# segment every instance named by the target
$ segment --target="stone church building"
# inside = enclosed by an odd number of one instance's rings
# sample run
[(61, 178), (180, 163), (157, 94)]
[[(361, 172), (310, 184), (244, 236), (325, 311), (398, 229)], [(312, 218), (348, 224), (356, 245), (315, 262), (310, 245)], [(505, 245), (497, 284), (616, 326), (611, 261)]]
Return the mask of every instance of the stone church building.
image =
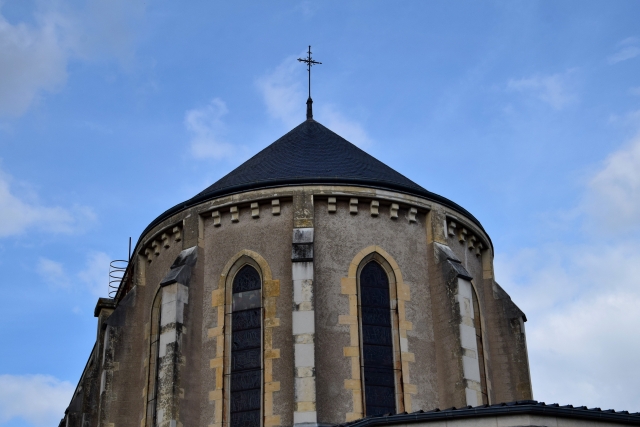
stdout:
[(325, 426), (347, 424), (354, 426), (421, 424), (485, 426), (640, 424), (640, 415), (533, 402), (524, 324), (527, 318), (494, 279), (494, 244), (476, 217), (455, 202), (426, 190), (310, 118), (203, 191), (163, 213), (142, 232), (114, 299), (100, 298), (95, 309), (98, 324), (96, 342), (60, 427), (228, 427)]

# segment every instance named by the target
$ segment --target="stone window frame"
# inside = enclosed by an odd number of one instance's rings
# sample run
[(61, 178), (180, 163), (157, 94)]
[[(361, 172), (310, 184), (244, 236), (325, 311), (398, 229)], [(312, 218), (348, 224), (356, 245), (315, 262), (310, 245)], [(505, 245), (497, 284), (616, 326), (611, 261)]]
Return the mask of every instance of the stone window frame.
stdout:
[(264, 290), (265, 286), (265, 280), (262, 269), (256, 260), (249, 256), (243, 255), (234, 262), (232, 266), (228, 269), (226, 276), (225, 287), (226, 304), (224, 306), (225, 327), (224, 340), (224, 364), (223, 373), (224, 377), (223, 394), (223, 425), (230, 426), (231, 406), (231, 363), (232, 341), (233, 283), (238, 272), (244, 267), (248, 265), (254, 268), (260, 276), (261, 288), (261, 351), (262, 355), (261, 360), (260, 377), (261, 390), (260, 419), (260, 426), (264, 426), (265, 404), (264, 400), (265, 384), (265, 361), (264, 357), (265, 343), (265, 306), (264, 302), (265, 294)]
[(413, 330), (413, 323), (406, 318), (406, 306), (411, 303), (411, 284), (404, 281), (402, 273), (398, 264), (392, 256), (381, 247), (377, 245), (370, 245), (357, 253), (349, 264), (346, 277), (341, 277), (341, 294), (348, 298), (348, 312), (338, 316), (338, 323), (349, 327), (349, 345), (343, 348), (343, 355), (351, 366), (351, 375), (344, 380), (344, 388), (352, 394), (352, 411), (345, 413), (345, 421), (348, 422), (363, 418), (362, 384), (360, 366), (360, 347), (357, 292), (357, 272), (361, 262), (364, 258), (373, 253), (377, 253), (390, 265), (394, 275), (396, 285), (402, 372), (402, 384), (404, 411), (412, 412), (412, 396), (417, 394), (417, 385), (411, 382), (410, 368), (415, 361), (415, 354), (409, 351), (408, 332)]
[[(227, 289), (232, 289), (233, 278), (228, 279), (233, 271), (234, 275), (244, 264), (242, 259), (251, 259), (260, 267), (259, 272), (262, 276), (263, 328), (263, 427), (273, 427), (281, 425), (281, 416), (274, 413), (274, 393), (280, 392), (280, 381), (275, 381), (273, 370), (274, 360), (280, 359), (280, 348), (273, 348), (273, 340), (274, 328), (280, 327), (280, 320), (277, 316), (276, 304), (280, 294), (280, 281), (273, 278), (271, 269), (264, 257), (252, 250), (243, 249), (230, 258), (223, 268), (216, 287), (211, 294), (211, 305), (217, 319), (216, 326), (208, 329), (207, 336), (215, 342), (215, 351), (214, 358), (210, 360), (210, 367), (213, 371), (215, 378), (214, 389), (209, 391), (209, 399), (214, 405), (213, 420), (209, 427), (223, 427), (223, 421), (227, 417), (225, 393), (228, 389), (225, 383), (225, 366), (229, 366), (230, 353), (227, 349), (227, 344), (230, 344), (229, 330), (225, 327), (227, 307), (225, 302), (230, 301), (227, 294)], [(231, 270), (237, 263), (241, 263), (237, 270)]]
[(359, 263), (356, 274), (356, 289), (359, 341), (361, 393), (362, 399), (362, 413), (366, 418), (366, 402), (364, 369), (362, 321), (361, 290), (360, 279), (361, 273), (364, 267), (371, 262), (377, 262), (387, 274), (389, 285), (392, 340), (393, 350), (396, 405), (396, 413), (401, 413), (405, 411), (405, 407), (402, 374), (402, 359), (400, 341), (400, 321), (398, 313), (398, 300), (397, 283), (393, 268), (386, 258), (377, 252), (372, 252), (363, 258)]

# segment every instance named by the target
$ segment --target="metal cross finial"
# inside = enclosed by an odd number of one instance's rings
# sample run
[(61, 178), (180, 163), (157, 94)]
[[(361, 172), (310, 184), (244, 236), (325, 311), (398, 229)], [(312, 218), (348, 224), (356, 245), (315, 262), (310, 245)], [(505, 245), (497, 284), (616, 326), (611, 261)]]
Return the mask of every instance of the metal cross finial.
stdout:
[(307, 64), (308, 76), (308, 90), (307, 111), (307, 119), (309, 120), (313, 119), (312, 110), (311, 87), (311, 68), (313, 65), (322, 64), (321, 62), (318, 62), (312, 59), (311, 54), (311, 49), (310, 51), (311, 46), (309, 46), (307, 59), (298, 58), (298, 62), (303, 62)]

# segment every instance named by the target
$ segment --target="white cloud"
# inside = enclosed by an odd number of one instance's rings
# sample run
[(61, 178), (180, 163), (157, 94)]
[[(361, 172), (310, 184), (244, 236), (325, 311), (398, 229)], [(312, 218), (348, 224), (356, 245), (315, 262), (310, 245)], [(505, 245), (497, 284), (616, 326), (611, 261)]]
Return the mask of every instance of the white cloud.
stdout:
[(574, 71), (570, 70), (566, 72), (545, 76), (537, 75), (527, 78), (509, 80), (507, 84), (507, 90), (528, 93), (529, 93), (558, 110), (562, 109), (573, 101), (575, 97), (571, 90), (574, 76)]
[(20, 418), (34, 426), (48, 426), (57, 425), (64, 414), (65, 409), (69, 403), (75, 388), (72, 384), (66, 381), (61, 381), (49, 375), (0, 375), (0, 425), (13, 419)]
[(570, 244), (549, 243), (536, 248), (526, 248), (511, 254), (497, 254), (495, 263), (496, 277), (528, 316), (527, 333), (535, 398), (543, 401), (635, 411), (640, 411), (640, 391), (636, 386), (640, 381), (640, 372), (637, 368), (637, 356), (640, 352), (640, 336), (637, 332), (640, 318), (640, 252), (635, 231), (640, 225), (640, 134), (622, 148), (609, 155), (602, 165), (585, 184), (583, 201), (575, 210), (583, 215), (564, 215), (568, 229), (578, 230), (578, 243)]
[(224, 131), (224, 125), (221, 118), (229, 112), (224, 102), (218, 98), (214, 98), (207, 106), (197, 109), (188, 110), (185, 114), (184, 124), (191, 135), (190, 145), (192, 154), (197, 158), (207, 158), (220, 159), (228, 156), (233, 153), (233, 146), (223, 141), (220, 136)]
[(109, 265), (112, 260), (106, 253), (100, 252), (93, 252), (88, 255), (85, 266), (86, 267), (77, 274), (78, 277), (85, 285), (92, 294), (97, 297), (106, 297), (108, 294), (109, 270)]
[(640, 311), (636, 310), (640, 302), (640, 292), (632, 290), (628, 292), (607, 292), (588, 298), (581, 298), (573, 304), (542, 317), (528, 337), (535, 351), (532, 355), (534, 365), (532, 369), (539, 380), (539, 399), (550, 401), (634, 411), (640, 410), (640, 394), (635, 387), (640, 379), (640, 372), (636, 367), (640, 341), (637, 337), (637, 326), (640, 322)]
[(137, 34), (143, 21), (146, 6), (144, 2), (125, 0), (87, 0), (82, 8), (76, 9), (66, 8), (66, 15), (68, 23), (66, 27), (69, 46), (72, 50), (73, 54), (83, 59), (96, 60), (107, 58), (115, 58), (123, 68), (130, 68), (133, 64), (135, 52)]
[(608, 63), (613, 64), (634, 58), (640, 55), (640, 39), (634, 37), (630, 37), (625, 39), (618, 43), (618, 51), (612, 55), (608, 57)]
[(95, 219), (95, 215), (89, 207), (77, 206), (69, 208), (42, 205), (35, 196), (18, 197), (11, 189), (12, 178), (0, 170), (0, 237), (23, 234), (27, 229), (34, 228), (53, 233), (70, 233), (83, 228)]
[(19, 115), (23, 113), (42, 91), (52, 92), (58, 90), (65, 83), (67, 75), (66, 70), (68, 51), (61, 45), (60, 34), (60, 28), (53, 16), (41, 17), (38, 21), (38, 27), (32, 27), (22, 23), (13, 26), (0, 14), (0, 115)]
[(89, 291), (93, 296), (100, 297), (106, 297), (108, 294), (108, 285), (110, 278), (110, 264), (112, 259), (107, 253), (95, 251), (88, 254), (85, 260), (84, 267), (76, 273), (70, 275), (65, 267), (62, 263), (43, 257), (39, 258), (36, 266), (36, 270), (44, 282), (55, 287), (70, 290)]
[[(306, 82), (305, 69), (297, 60), (295, 56), (289, 56), (271, 72), (258, 79), (256, 84), (263, 97), (269, 115), (274, 118), (283, 122), (286, 127), (290, 129), (300, 124), (306, 118), (306, 106), (307, 92), (301, 82)], [(323, 123), (329, 128), (354, 144), (364, 147), (372, 142), (361, 124), (344, 116), (335, 105), (327, 104), (320, 106), (316, 104), (314, 111), (314, 118)]]
[(302, 15), (306, 20), (314, 16), (319, 7), (319, 4), (310, 0), (302, 0), (295, 8), (300, 11)]
[(624, 114), (611, 114), (609, 117), (609, 123), (613, 124), (617, 124), (627, 126), (636, 127), (640, 127), (640, 110), (636, 110), (634, 111), (630, 111)]
[(527, 313), (527, 337), (535, 399), (548, 402), (605, 407), (620, 410), (640, 411), (640, 393), (635, 386), (640, 380), (640, 371), (636, 369), (636, 356), (640, 350), (640, 337), (637, 333), (637, 326), (640, 322), (640, 311), (636, 310), (640, 302), (640, 249), (633, 242), (607, 245), (603, 241), (596, 244), (568, 246), (553, 244), (537, 249), (524, 250), (514, 255), (498, 254), (496, 258), (496, 272), (498, 281), (510, 292), (512, 298)]
[(588, 225), (602, 228), (606, 231), (632, 231), (640, 227), (640, 133), (626, 146), (611, 154), (604, 162), (602, 169), (595, 174), (588, 184), (588, 190), (585, 200), (585, 207), (593, 221)]
[(370, 145), (372, 141), (369, 137), (361, 124), (346, 118), (331, 105), (325, 105), (320, 108), (316, 117), (330, 129), (352, 143), (362, 148)]
[(640, 43), (640, 38), (633, 36), (626, 38), (617, 43), (618, 47), (619, 46), (631, 45)]
[(288, 57), (271, 72), (258, 79), (256, 83), (262, 95), (270, 116), (283, 122), (289, 129), (301, 123), (305, 119), (307, 95), (302, 86), (304, 68), (297, 60), (295, 56)]
[(65, 288), (69, 288), (71, 284), (62, 264), (58, 262), (45, 258), (39, 258), (37, 266), (37, 271), (44, 281), (56, 287)]
[(608, 58), (609, 63), (613, 64), (630, 59), (634, 58), (640, 54), (640, 47), (634, 46), (628, 46), (623, 48), (613, 55)]
[(65, 2), (38, 2), (39, 8), (34, 13), (34, 24), (18, 23), (12, 24), (0, 13), (0, 115), (15, 116), (21, 115), (45, 92), (56, 92), (64, 86), (67, 78), (67, 65), (71, 58), (94, 60), (115, 58), (123, 67), (130, 67), (133, 60), (135, 33), (140, 26), (139, 22), (144, 12), (144, 3), (122, 0), (87, 0), (81, 8), (72, 8)]

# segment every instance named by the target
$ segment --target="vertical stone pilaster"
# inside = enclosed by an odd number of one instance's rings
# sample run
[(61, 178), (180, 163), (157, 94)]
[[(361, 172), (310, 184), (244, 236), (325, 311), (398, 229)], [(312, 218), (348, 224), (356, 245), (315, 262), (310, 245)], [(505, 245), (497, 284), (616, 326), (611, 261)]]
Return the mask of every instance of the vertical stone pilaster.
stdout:
[(478, 351), (476, 339), (476, 331), (474, 323), (474, 317), (480, 313), (474, 313), (473, 298), (473, 291), (471, 282), (465, 278), (459, 276), (456, 297), (460, 313), (460, 344), (462, 348), (462, 358), (463, 376), (465, 380), (465, 395), (467, 405), (476, 406), (483, 403)]
[(98, 411), (99, 417), (99, 426), (104, 427), (108, 427), (110, 423), (109, 415), (110, 415), (113, 402), (117, 400), (117, 396), (113, 391), (111, 386), (114, 372), (118, 370), (117, 362), (114, 361), (114, 347), (117, 341), (118, 333), (118, 328), (112, 326), (106, 323), (102, 337), (101, 355), (97, 356), (101, 359), (100, 369), (99, 402), (99, 407)]
[(445, 380), (441, 385), (444, 391), (440, 405), (460, 405), (461, 401), (466, 405), (476, 406), (483, 403), (482, 392), (482, 381), (480, 371), (480, 360), (476, 338), (475, 317), (481, 313), (474, 313), (472, 277), (449, 246), (433, 241), (434, 256), (433, 258), (440, 273), (437, 279), (432, 281), (435, 299), (440, 301), (439, 307), (444, 308), (439, 314), (441, 318), (441, 327), (436, 329), (436, 337), (447, 350), (445, 360), (438, 361), (438, 365), (446, 374)]
[(188, 287), (180, 283), (175, 282), (162, 287), (162, 295), (158, 363), (156, 425), (163, 427), (173, 427), (179, 419), (179, 401), (180, 395), (179, 388), (180, 368), (182, 364), (181, 338), (184, 327), (184, 305), (188, 304)]
[(122, 402), (122, 394), (118, 398), (118, 392), (122, 393), (121, 389), (113, 387), (114, 379), (119, 376), (120, 365), (121, 355), (126, 352), (120, 351), (123, 347), (129, 345), (125, 337), (124, 329), (126, 325), (127, 313), (135, 307), (137, 296), (137, 288), (134, 287), (120, 300), (114, 310), (109, 314), (110, 310), (99, 303), (96, 309), (103, 331), (100, 347), (99, 342), (95, 353), (99, 361), (99, 402), (98, 415), (99, 419), (98, 426), (107, 427), (113, 424), (113, 419), (118, 416), (116, 410)]
[(435, 208), (430, 210), (427, 216), (426, 225), (427, 223), (427, 239), (428, 243), (437, 242), (446, 245), (447, 243), (447, 236), (446, 217), (444, 212), (440, 209)]
[(294, 426), (311, 425), (317, 426), (315, 360), (315, 317), (313, 293), (313, 238), (314, 234), (313, 221), (313, 196), (302, 193), (294, 195), (294, 223), (292, 243), (293, 310), (292, 317), (294, 345), (295, 383), (294, 397), (295, 401), (294, 414)]
[(185, 328), (184, 310), (189, 301), (189, 284), (192, 271), (197, 259), (197, 245), (187, 249), (183, 250), (174, 262), (169, 271), (160, 283), (162, 295), (162, 299), (160, 311), (160, 331), (158, 353), (157, 393), (156, 414), (156, 425), (160, 427), (173, 427), (181, 424), (179, 410), (179, 400), (183, 398), (184, 390), (180, 388), (181, 371), (184, 364), (181, 338)]
[(177, 230), (174, 232), (181, 232), (180, 240), (182, 240), (182, 248), (185, 249), (198, 245), (200, 236), (200, 216), (196, 214), (192, 214), (187, 216), (182, 223), (181, 231)]
[[(483, 320), (488, 321), (487, 314), (492, 305), (492, 292), (487, 294), (487, 290), (493, 288), (494, 277), (493, 262), (493, 251), (491, 246), (481, 253), (481, 259), (483, 272), (482, 285), (482, 290), (485, 295), (484, 301), (486, 301), (484, 310), (485, 316)], [(483, 344), (485, 372), (488, 404), (495, 403), (495, 394), (493, 390), (493, 364), (491, 358), (491, 349), (489, 337), (484, 323), (482, 326), (482, 340)]]

